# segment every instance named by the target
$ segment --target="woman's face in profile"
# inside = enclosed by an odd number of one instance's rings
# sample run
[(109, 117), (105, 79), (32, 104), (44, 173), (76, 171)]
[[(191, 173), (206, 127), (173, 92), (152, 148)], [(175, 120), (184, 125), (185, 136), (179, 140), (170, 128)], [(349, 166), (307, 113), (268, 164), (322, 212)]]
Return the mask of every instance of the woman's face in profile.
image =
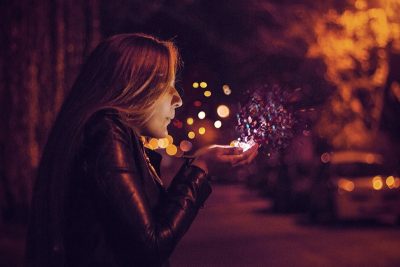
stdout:
[(167, 93), (160, 97), (156, 102), (154, 108), (154, 112), (150, 118), (147, 122), (142, 130), (142, 135), (157, 138), (163, 138), (167, 136), (168, 132), (167, 127), (175, 116), (175, 109), (182, 105), (182, 100), (174, 86), (170, 86)]

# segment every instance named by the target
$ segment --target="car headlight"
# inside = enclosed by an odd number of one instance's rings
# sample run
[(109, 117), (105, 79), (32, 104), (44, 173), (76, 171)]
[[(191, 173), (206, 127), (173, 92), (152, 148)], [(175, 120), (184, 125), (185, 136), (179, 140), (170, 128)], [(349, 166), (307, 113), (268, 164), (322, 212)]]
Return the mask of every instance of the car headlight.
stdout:
[(342, 178), (338, 180), (338, 185), (339, 189), (349, 192), (353, 191), (355, 187), (355, 186), (354, 182), (351, 181), (347, 179)]
[(396, 177), (392, 176), (388, 176), (386, 179), (386, 185), (391, 189), (395, 188), (399, 188), (400, 186), (400, 179)]

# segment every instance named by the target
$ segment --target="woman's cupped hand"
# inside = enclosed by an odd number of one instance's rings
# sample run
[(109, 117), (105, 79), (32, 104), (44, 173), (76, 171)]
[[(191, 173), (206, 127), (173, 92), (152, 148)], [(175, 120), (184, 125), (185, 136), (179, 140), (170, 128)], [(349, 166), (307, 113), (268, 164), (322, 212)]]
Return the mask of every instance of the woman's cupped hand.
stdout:
[(258, 153), (259, 144), (255, 144), (245, 151), (242, 148), (238, 147), (223, 145), (212, 145), (201, 148), (196, 151), (194, 155), (195, 159), (192, 164), (201, 168), (208, 173), (212, 175), (216, 169), (220, 169), (223, 165), (227, 165), (231, 167), (243, 166), (248, 164), (252, 162), (256, 157)]

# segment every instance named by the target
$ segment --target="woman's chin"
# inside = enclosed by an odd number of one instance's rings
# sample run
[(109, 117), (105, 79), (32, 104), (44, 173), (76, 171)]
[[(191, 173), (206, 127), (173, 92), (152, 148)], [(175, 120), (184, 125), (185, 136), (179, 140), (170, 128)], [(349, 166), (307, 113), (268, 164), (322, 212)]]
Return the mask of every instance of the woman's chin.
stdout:
[(142, 134), (146, 136), (147, 136), (151, 138), (155, 138), (159, 139), (164, 138), (168, 136), (168, 130), (165, 126), (165, 129), (150, 130), (147, 131)]
[(168, 130), (166, 130), (162, 132), (161, 131), (153, 135), (155, 136), (152, 137), (160, 139), (162, 138), (166, 138), (168, 135)]

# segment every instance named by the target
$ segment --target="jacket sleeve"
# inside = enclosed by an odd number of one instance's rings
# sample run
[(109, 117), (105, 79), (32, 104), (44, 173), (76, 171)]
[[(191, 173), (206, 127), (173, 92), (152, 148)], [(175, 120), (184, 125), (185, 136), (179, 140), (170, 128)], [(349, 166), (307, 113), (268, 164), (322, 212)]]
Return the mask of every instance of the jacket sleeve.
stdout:
[(104, 216), (109, 223), (109, 226), (114, 228), (115, 240), (123, 251), (122, 255), (131, 254), (133, 258), (140, 254), (140, 259), (149, 266), (163, 262), (169, 257), (177, 243), (188, 229), (204, 202), (211, 193), (211, 187), (204, 171), (196, 166), (183, 166), (173, 180), (166, 195), (161, 200), (155, 211), (151, 211), (142, 184), (138, 168), (135, 164), (135, 153), (141, 152), (134, 149), (131, 140), (131, 135), (127, 128), (110, 120), (104, 119), (97, 123), (92, 123), (87, 135), (88, 140), (88, 146), (86, 151), (90, 151), (87, 158), (88, 169), (93, 173), (92, 177), (94, 184), (94, 189), (101, 203), (104, 203)]

